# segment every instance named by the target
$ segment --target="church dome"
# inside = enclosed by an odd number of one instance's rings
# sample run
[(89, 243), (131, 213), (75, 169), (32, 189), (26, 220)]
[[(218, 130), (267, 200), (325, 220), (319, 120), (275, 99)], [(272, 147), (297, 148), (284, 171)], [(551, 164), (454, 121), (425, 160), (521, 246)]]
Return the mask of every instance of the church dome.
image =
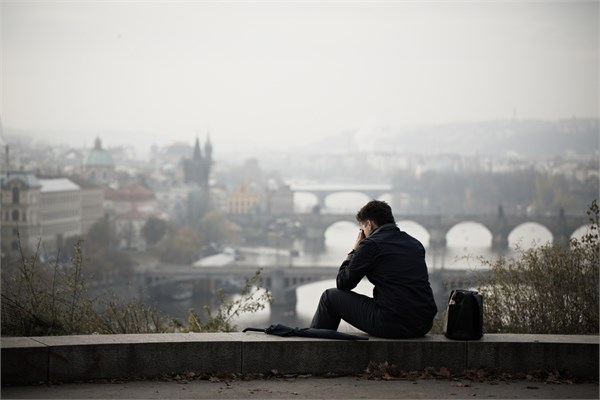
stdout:
[(84, 163), (87, 166), (110, 167), (114, 167), (114, 163), (112, 157), (106, 150), (102, 149), (100, 138), (96, 138), (94, 148), (90, 152), (87, 157)]

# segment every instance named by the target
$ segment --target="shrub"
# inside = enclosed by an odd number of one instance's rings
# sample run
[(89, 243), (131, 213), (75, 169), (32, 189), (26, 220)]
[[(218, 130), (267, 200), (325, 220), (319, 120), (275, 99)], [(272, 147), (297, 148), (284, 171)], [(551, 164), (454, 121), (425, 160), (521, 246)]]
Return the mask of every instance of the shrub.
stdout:
[(98, 316), (94, 310), (93, 302), (85, 297), (85, 285), (82, 275), (81, 241), (77, 241), (74, 254), (71, 260), (72, 267), (66, 268), (57, 263), (38, 265), (39, 243), (35, 254), (27, 257), (20, 248), (21, 256), (16, 269), (12, 274), (5, 269), (3, 275), (1, 301), (1, 327), (3, 335), (27, 336), (87, 333), (99, 322)]
[(77, 241), (70, 265), (50, 264), (38, 263), (38, 252), (28, 257), (21, 250), (21, 257), (14, 271), (3, 267), (1, 303), (1, 335), (20, 336), (42, 336), (53, 335), (139, 333), (164, 333), (184, 331), (206, 332), (227, 331), (235, 330), (232, 320), (241, 313), (257, 311), (265, 307), (265, 303), (270, 301), (270, 294), (260, 288), (260, 270), (251, 278), (247, 280), (240, 297), (234, 300), (227, 299), (219, 290), (219, 305), (215, 313), (205, 306), (207, 317), (205, 322), (191, 309), (188, 328), (180, 322), (161, 313), (137, 299), (127, 302), (123, 302), (115, 296), (89, 299), (83, 272), (84, 265), (80, 241)]
[(268, 291), (264, 291), (260, 287), (261, 271), (257, 270), (255, 274), (251, 278), (247, 279), (239, 297), (233, 300), (227, 301), (221, 289), (217, 291), (219, 306), (214, 314), (209, 306), (204, 306), (204, 311), (208, 319), (203, 322), (194, 309), (190, 309), (188, 315), (188, 330), (191, 332), (229, 332), (236, 331), (237, 327), (233, 323), (234, 319), (244, 313), (253, 313), (262, 310), (272, 300), (271, 295)]
[(594, 199), (588, 211), (590, 221), (587, 232), (581, 239), (572, 238), (569, 246), (549, 244), (525, 250), (517, 248), (518, 256), (511, 258), (500, 257), (494, 261), (482, 260), (483, 264), (489, 266), (489, 274), (487, 278), (482, 278), (478, 289), (484, 298), (484, 327), (487, 333), (501, 332), (543, 334), (598, 334), (599, 328), (599, 243), (598, 228), (599, 216), (598, 205)]

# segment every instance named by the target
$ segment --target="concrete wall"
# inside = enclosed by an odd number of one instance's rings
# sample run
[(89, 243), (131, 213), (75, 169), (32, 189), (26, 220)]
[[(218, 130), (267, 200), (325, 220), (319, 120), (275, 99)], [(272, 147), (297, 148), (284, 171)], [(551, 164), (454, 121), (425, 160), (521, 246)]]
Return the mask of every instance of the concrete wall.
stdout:
[(404, 340), (391, 340), (371, 338), (367, 341), (352, 341), (290, 337), (285, 338), (253, 332), (249, 333), (203, 333), (119, 335), (1, 338), (2, 384), (17, 384), (60, 381), (66, 382), (97, 379), (157, 376), (163, 374), (192, 372), (199, 373), (268, 373), (274, 370), (283, 374), (319, 374), (333, 373), (342, 375), (362, 373), (370, 362), (388, 362), (397, 365), (402, 370), (416, 370), (428, 367), (438, 368), (445, 367), (457, 373), (466, 369), (485, 368), (503, 372), (526, 372), (542, 369), (556, 370), (573, 377), (598, 377), (598, 336), (528, 335), (489, 334), (479, 341), (452, 341), (440, 335), (429, 335), (423, 338)]

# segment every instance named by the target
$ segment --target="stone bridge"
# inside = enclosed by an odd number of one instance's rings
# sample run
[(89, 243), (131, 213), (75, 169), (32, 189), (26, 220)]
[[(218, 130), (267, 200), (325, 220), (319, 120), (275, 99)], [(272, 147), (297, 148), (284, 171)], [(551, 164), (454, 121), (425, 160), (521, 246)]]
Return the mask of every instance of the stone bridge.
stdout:
[(306, 185), (292, 184), (290, 188), (294, 193), (310, 193), (315, 195), (317, 199), (317, 206), (321, 209), (325, 209), (326, 198), (332, 194), (344, 192), (354, 192), (361, 193), (371, 199), (377, 199), (386, 194), (390, 194), (393, 192), (393, 188), (391, 184), (370, 184), (366, 183), (360, 184), (307, 184)]
[[(396, 221), (412, 221), (422, 226), (430, 235), (430, 248), (444, 248), (446, 244), (446, 237), (451, 228), (461, 223), (468, 222), (478, 223), (486, 228), (492, 234), (492, 250), (502, 252), (508, 249), (508, 237), (513, 230), (523, 224), (530, 222), (537, 223), (547, 228), (552, 235), (554, 242), (566, 242), (576, 230), (589, 222), (588, 217), (584, 215), (566, 215), (562, 212), (557, 215), (538, 215), (534, 216), (520, 215), (505, 215), (500, 206), (497, 214), (478, 215), (474, 214), (454, 215), (395, 215)], [(245, 230), (257, 232), (262, 230), (267, 231), (277, 225), (277, 221), (286, 221), (300, 225), (306, 252), (322, 252), (325, 247), (325, 232), (332, 225), (338, 222), (345, 221), (356, 222), (354, 214), (295, 213), (287, 215), (270, 215), (266, 214), (244, 215), (229, 215), (228, 218), (235, 222)]]
[[(144, 271), (138, 275), (138, 281), (142, 287), (155, 293), (171, 294), (184, 284), (190, 286), (194, 292), (198, 291), (213, 293), (219, 288), (231, 288), (237, 293), (247, 280), (254, 275), (257, 270), (261, 269), (261, 279), (263, 287), (271, 292), (273, 299), (272, 307), (280, 307), (294, 312), (296, 304), (296, 288), (314, 282), (335, 279), (338, 270), (338, 266), (310, 267), (258, 267), (233, 265), (223, 266), (204, 266), (158, 265)], [(478, 275), (487, 273), (484, 271), (476, 273), (470, 270), (432, 270), (430, 274), (430, 281), (438, 304), (443, 305), (447, 299), (450, 290), (454, 288), (466, 288), (476, 286)]]

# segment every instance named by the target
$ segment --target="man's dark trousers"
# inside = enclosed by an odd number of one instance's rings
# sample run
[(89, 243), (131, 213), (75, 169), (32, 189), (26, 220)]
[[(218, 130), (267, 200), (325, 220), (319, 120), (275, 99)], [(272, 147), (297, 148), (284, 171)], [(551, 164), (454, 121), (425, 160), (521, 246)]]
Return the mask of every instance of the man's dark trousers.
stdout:
[(376, 301), (372, 298), (352, 291), (346, 291), (332, 288), (324, 291), (321, 297), (318, 307), (311, 324), (312, 328), (330, 329), (337, 330), (342, 319), (353, 326), (371, 335), (384, 338), (404, 338), (424, 336), (431, 328), (431, 323), (419, 326), (409, 327), (407, 323), (392, 320), (381, 308), (376, 305)]

